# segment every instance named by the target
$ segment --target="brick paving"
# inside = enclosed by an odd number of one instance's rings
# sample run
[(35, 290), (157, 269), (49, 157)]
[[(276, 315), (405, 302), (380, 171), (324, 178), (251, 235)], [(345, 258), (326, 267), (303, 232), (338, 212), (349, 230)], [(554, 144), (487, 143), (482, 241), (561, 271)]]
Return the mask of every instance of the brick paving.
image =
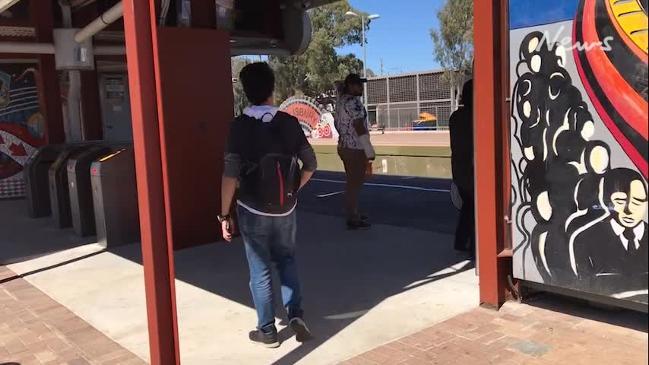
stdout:
[(0, 284), (0, 364), (38, 365), (47, 364), (57, 365), (114, 364), (134, 365), (146, 363), (116, 343), (94, 328), (73, 313), (21, 278), (11, 279), (16, 275), (6, 267), (0, 266), (0, 281), (10, 280)]
[[(647, 351), (649, 340), (647, 332), (647, 314), (596, 309), (565, 300), (541, 301), (529, 304), (508, 303), (499, 311), (477, 308), (422, 331), (387, 344), (343, 362), (342, 365), (421, 365), (426, 364), (457, 365), (492, 364), (504, 365), (587, 364), (644, 365), (649, 362)], [(113, 341), (23, 279), (15, 277), (15, 273), (0, 265), (0, 282), (11, 279), (0, 284), (0, 365), (53, 365), (116, 364), (133, 365), (146, 363)]]
[[(485, 364), (512, 365), (516, 364), (545, 365), (549, 364), (592, 365), (602, 364), (611, 365), (646, 365), (648, 361), (647, 351), (648, 341), (646, 315), (635, 313), (611, 312), (582, 309), (591, 316), (581, 316), (573, 311), (575, 304), (563, 302), (558, 306), (549, 308), (515, 303), (508, 303), (498, 312), (487, 309), (479, 308), (441, 323), (423, 331), (390, 343), (344, 362), (343, 365), (366, 365), (387, 364), (391, 365), (454, 364), (462, 365)], [(625, 317), (626, 323), (608, 324), (618, 317)]]

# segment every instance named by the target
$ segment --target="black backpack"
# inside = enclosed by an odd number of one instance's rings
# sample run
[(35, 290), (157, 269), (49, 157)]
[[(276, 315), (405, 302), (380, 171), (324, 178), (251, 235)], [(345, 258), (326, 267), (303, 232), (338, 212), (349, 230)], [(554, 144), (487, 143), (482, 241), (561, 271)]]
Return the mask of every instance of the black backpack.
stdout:
[(246, 141), (241, 143), (242, 147), (242, 169), (240, 181), (240, 200), (251, 207), (264, 213), (279, 214), (286, 213), (295, 206), (300, 182), (300, 166), (298, 160), (295, 133), (287, 114), (279, 112), (272, 121), (266, 122), (247, 116), (240, 116), (237, 121), (242, 131), (241, 136)]

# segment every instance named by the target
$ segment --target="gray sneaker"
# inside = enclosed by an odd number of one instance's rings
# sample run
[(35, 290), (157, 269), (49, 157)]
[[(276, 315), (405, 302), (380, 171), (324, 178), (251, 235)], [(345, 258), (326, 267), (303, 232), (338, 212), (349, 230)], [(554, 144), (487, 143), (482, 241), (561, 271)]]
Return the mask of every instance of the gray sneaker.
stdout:
[(268, 348), (276, 348), (280, 346), (279, 340), (278, 338), (278, 334), (276, 330), (272, 331), (265, 332), (259, 329), (249, 332), (249, 339), (254, 343), (262, 345)]
[(296, 335), (296, 340), (299, 342), (303, 342), (307, 341), (312, 338), (312, 335), (306, 324), (302, 318), (296, 317), (289, 320), (289, 326), (293, 331)]

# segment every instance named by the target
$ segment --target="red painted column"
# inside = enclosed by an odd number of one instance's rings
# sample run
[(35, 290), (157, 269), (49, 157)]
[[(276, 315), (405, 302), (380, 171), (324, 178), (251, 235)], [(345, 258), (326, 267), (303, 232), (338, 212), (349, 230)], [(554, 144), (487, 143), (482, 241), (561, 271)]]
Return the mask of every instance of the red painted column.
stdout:
[(152, 364), (180, 364), (175, 297), (173, 255), (170, 239), (167, 234), (167, 227), (161, 156), (160, 138), (154, 69), (153, 43), (156, 29), (154, 0), (124, 0), (124, 19), (129, 78), (136, 169), (144, 272), (151, 360)]
[(509, 159), (503, 160), (503, 144), (508, 143), (502, 139), (502, 129), (505, 124), (503, 120), (506, 92), (503, 74), (507, 65), (506, 54), (503, 50), (506, 44), (502, 37), (502, 28), (507, 23), (503, 16), (505, 0), (474, 0), (475, 83), (474, 103), (476, 117), (474, 121), (476, 185), (476, 217), (480, 286), (480, 304), (498, 308), (504, 303), (506, 296), (506, 273), (512, 269), (507, 267), (509, 260), (504, 253), (504, 203), (501, 184), (505, 181), (505, 169), (502, 165), (508, 165)]

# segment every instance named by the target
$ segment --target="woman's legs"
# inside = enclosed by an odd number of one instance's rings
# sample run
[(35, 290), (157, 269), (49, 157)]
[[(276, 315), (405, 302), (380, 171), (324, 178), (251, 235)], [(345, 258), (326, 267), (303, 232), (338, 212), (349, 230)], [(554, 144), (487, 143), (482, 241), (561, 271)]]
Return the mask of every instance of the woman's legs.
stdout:
[(339, 149), (339, 154), (343, 162), (345, 169), (347, 181), (346, 182), (346, 210), (348, 221), (360, 221), (359, 207), (359, 198), (360, 192), (365, 180), (367, 165), (367, 160), (365, 156), (364, 151), (351, 149)]

